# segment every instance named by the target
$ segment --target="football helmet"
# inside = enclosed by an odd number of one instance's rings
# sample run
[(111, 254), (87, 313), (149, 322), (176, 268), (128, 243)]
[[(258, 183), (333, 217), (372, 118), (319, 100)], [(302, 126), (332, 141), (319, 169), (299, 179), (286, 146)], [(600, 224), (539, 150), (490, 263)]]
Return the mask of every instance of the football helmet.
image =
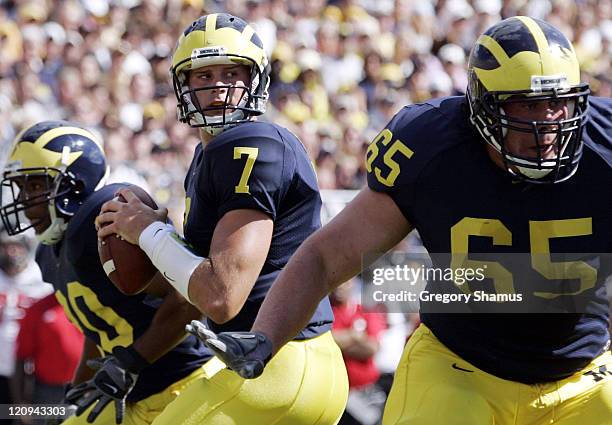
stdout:
[[(211, 135), (215, 135), (232, 126), (248, 120), (253, 116), (260, 115), (265, 112), (268, 93), (270, 66), (260, 38), (251, 26), (241, 19), (226, 13), (216, 13), (202, 16), (187, 27), (179, 39), (172, 60), (171, 74), (175, 94), (178, 102), (178, 119), (194, 127), (201, 127)], [(233, 85), (222, 86), (218, 85), (191, 89), (188, 84), (188, 74), (190, 70), (217, 64), (243, 64), (250, 67), (250, 86), (244, 89), (245, 94), (238, 105), (231, 105), (226, 101), (223, 106), (203, 107), (199, 104), (196, 93), (203, 90), (211, 90), (225, 87), (229, 96), (230, 90), (237, 87)]]
[[(42, 232), (36, 235), (41, 243), (51, 245), (60, 241), (68, 222), (88, 196), (104, 184), (108, 171), (101, 142), (92, 132), (76, 124), (64, 121), (44, 121), (27, 128), (16, 137), (1, 183), (3, 201), (0, 210), (0, 216), (8, 234), (15, 235), (35, 226), (48, 218), (44, 217), (30, 222), (24, 219), (23, 214), (27, 209), (47, 203), (50, 221), (50, 225)], [(31, 194), (25, 189), (33, 177), (45, 177), (41, 180), (45, 187)]]
[[(588, 83), (581, 83), (579, 65), (573, 46), (559, 30), (544, 21), (522, 16), (506, 19), (494, 25), (478, 38), (469, 58), (467, 99), (470, 107), (470, 120), (485, 141), (501, 154), (507, 171), (520, 180), (536, 183), (557, 183), (568, 179), (576, 172), (582, 152), (582, 131), (587, 119), (587, 100), (589, 93)], [(537, 102), (552, 99), (567, 101), (568, 116), (558, 120), (544, 120), (532, 121), (508, 115), (504, 109), (509, 102)], [(535, 157), (524, 157), (509, 152), (505, 140), (508, 130), (532, 133), (537, 148)], [(555, 133), (557, 146), (555, 158), (543, 158), (540, 153), (541, 137), (545, 133)]]

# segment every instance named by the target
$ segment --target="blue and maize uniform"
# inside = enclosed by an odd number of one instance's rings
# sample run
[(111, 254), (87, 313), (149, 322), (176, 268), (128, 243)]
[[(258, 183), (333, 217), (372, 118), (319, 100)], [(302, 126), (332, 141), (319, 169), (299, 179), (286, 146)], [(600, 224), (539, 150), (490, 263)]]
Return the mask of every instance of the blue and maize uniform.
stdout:
[[(368, 183), (371, 189), (389, 194), (407, 219), (418, 231), (427, 250), (432, 253), (612, 253), (612, 143), (610, 127), (610, 99), (590, 98), (590, 119), (583, 134), (584, 146), (580, 165), (575, 175), (566, 182), (542, 185), (513, 182), (511, 177), (492, 162), (485, 150), (485, 144), (469, 123), (468, 107), (463, 97), (450, 97), (406, 107), (399, 112), (371, 145), (367, 155)], [(492, 315), (423, 313), (422, 320), (439, 340), (459, 356), (481, 369), (501, 378), (526, 383), (544, 382), (562, 379), (578, 371), (603, 352), (609, 343), (609, 309), (603, 284), (604, 274), (599, 273), (596, 288), (589, 289), (594, 300), (588, 314), (540, 314)], [(559, 288), (530, 288), (541, 293), (559, 293)], [(434, 293), (440, 287), (432, 284), (426, 288)]]
[[(199, 256), (207, 257), (215, 228), (224, 214), (236, 209), (252, 209), (261, 211), (275, 221), (270, 249), (262, 270), (242, 309), (236, 317), (221, 326), (209, 320), (209, 325), (214, 332), (245, 331), (250, 329), (266, 294), (274, 280), (299, 246), (308, 236), (320, 227), (320, 212), (321, 202), (315, 173), (302, 144), (291, 132), (279, 126), (262, 122), (250, 122), (236, 126), (218, 135), (204, 148), (199, 143), (185, 181), (186, 199), (185, 239)], [(330, 330), (333, 317), (327, 296), (319, 305), (308, 326), (297, 335), (296, 340), (311, 338)]]
[[(469, 124), (468, 107), (464, 97), (448, 97), (406, 107), (399, 112), (373, 142), (367, 153), (368, 185), (373, 191), (388, 193), (406, 218), (419, 232), (429, 253), (586, 253), (584, 259), (591, 259), (589, 253), (610, 253), (612, 249), (612, 134), (609, 99), (590, 98), (590, 121), (586, 126), (582, 159), (576, 174), (566, 182), (542, 185), (516, 182), (492, 162), (480, 137)], [(384, 424), (428, 424), (432, 423), (473, 424), (528, 424), (561, 423), (568, 425), (588, 423), (609, 424), (612, 359), (609, 352), (609, 313), (601, 270), (592, 270), (597, 274), (595, 287), (576, 289), (591, 295), (588, 314), (457, 314), (426, 312), (421, 315), (423, 323), (411, 337), (404, 351), (385, 410)], [(531, 296), (536, 291), (543, 296), (564, 291), (558, 281), (549, 287), (531, 288)], [(435, 282), (425, 288), (432, 292), (442, 292)], [(515, 279), (517, 291), (530, 292)], [(451, 264), (435, 264), (445, 268)]]
[[(287, 130), (274, 124), (247, 121), (216, 136), (205, 147), (198, 145), (185, 181), (186, 201), (185, 238), (197, 255), (208, 257), (214, 230), (224, 214), (236, 209), (251, 209), (262, 211), (274, 221), (271, 244), (265, 263), (244, 306), (236, 317), (223, 324), (217, 324), (209, 319), (208, 326), (216, 332), (249, 331), (266, 294), (278, 274), (301, 243), (320, 226), (320, 211), (321, 203), (314, 171), (303, 146), (297, 138)], [(191, 384), (155, 421), (154, 425), (182, 423), (203, 423), (215, 425), (243, 424), (258, 425), (335, 424), (343, 412), (348, 394), (348, 381), (341, 353), (332, 338), (330, 330), (333, 317), (329, 302), (326, 297), (319, 305), (308, 325), (272, 358), (261, 376), (253, 380), (246, 380), (228, 369), (209, 372), (216, 359), (205, 365), (206, 377)]]
[[(143, 334), (150, 325), (157, 310), (163, 299), (142, 293), (132, 296), (123, 295), (107, 277), (100, 262), (97, 247), (97, 235), (94, 225), (94, 221), (103, 203), (114, 198), (115, 192), (126, 185), (114, 184), (104, 187), (90, 196), (71, 219), (62, 241), (54, 246), (40, 245), (37, 251), (36, 260), (41, 269), (44, 280), (54, 286), (56, 296), (72, 322), (107, 355), (112, 353), (114, 347), (129, 346)], [(128, 395), (127, 401), (137, 402), (161, 391), (172, 384), (188, 376), (212, 356), (199, 339), (189, 335), (177, 346), (141, 372), (134, 388)]]

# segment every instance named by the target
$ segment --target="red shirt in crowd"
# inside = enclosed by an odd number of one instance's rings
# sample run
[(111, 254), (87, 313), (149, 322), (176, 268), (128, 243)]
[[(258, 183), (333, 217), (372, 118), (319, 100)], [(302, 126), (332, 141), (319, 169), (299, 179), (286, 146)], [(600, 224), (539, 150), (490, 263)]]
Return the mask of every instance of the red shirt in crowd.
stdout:
[(36, 379), (48, 385), (62, 385), (71, 381), (81, 355), (83, 343), (83, 334), (67, 318), (62, 308), (59, 304), (53, 293), (37, 302), (27, 309), (24, 317), (21, 322), (17, 342), (17, 359), (22, 360), (32, 359), (34, 366)]
[[(333, 330), (342, 330), (352, 328), (358, 330), (363, 330), (369, 336), (379, 342), (382, 331), (386, 329), (386, 322), (384, 314), (376, 313), (368, 313), (363, 311), (361, 305), (354, 304), (337, 305), (332, 306), (334, 317)], [(344, 356), (345, 363), (348, 375), (350, 388), (357, 388), (372, 384), (378, 380), (380, 373), (374, 362), (374, 355), (366, 360), (360, 360)]]

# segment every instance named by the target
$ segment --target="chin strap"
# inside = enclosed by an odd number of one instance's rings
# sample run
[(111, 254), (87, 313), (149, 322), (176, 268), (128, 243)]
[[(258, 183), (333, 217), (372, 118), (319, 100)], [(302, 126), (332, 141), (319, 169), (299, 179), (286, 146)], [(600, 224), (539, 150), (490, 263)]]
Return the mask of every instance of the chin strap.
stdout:
[(67, 223), (65, 219), (61, 217), (58, 217), (55, 206), (54, 207), (55, 200), (50, 201), (48, 209), (50, 214), (51, 223), (46, 230), (42, 233), (36, 235), (37, 240), (41, 243), (45, 245), (54, 245), (58, 243), (62, 238), (67, 226)]

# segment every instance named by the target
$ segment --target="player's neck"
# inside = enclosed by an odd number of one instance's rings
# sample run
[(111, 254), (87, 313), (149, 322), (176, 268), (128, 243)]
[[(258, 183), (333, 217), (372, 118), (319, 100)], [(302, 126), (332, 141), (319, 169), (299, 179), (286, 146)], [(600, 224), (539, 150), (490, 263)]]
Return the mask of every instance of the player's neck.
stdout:
[(200, 140), (203, 146), (205, 146), (215, 137), (203, 129), (199, 129)]

